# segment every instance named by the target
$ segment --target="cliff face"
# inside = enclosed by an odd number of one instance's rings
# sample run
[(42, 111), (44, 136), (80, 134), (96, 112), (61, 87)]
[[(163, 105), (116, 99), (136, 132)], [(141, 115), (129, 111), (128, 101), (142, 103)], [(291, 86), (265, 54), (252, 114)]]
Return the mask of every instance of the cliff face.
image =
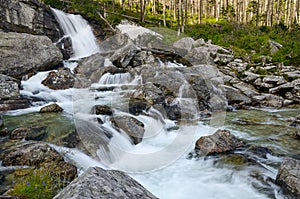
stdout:
[(38, 0), (0, 0), (0, 29), (6, 32), (13, 32), (26, 33), (38, 35), (45, 35), (49, 37), (53, 42), (55, 42), (64, 35), (58, 23), (55, 18), (54, 14), (49, 6), (47, 6)]

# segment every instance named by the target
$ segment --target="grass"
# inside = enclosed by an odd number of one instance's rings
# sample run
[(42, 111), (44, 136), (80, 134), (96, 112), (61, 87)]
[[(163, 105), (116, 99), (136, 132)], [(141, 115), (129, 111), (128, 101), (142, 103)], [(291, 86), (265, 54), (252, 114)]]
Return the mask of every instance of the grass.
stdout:
[(13, 189), (8, 193), (13, 196), (17, 196), (22, 199), (50, 199), (54, 197), (60, 190), (60, 184), (61, 180), (59, 176), (54, 175), (45, 169), (34, 169), (36, 170), (31, 170), (27, 173), (20, 174), (20, 172), (16, 172), (15, 177), (16, 175), (16, 181), (15, 181)]

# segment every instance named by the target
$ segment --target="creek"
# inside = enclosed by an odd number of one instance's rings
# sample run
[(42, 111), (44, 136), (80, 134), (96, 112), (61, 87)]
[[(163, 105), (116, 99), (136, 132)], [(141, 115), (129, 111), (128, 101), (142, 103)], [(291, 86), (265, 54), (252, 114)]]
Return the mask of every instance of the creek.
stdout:
[[(113, 74), (107, 73), (100, 78), (98, 83), (92, 84), (90, 88), (74, 88), (62, 90), (52, 90), (41, 83), (51, 71), (39, 73), (25, 81), (22, 81), (21, 95), (31, 98), (36, 99), (31, 108), (6, 112), (4, 117), (6, 124), (12, 127), (22, 124), (21, 120), (25, 124), (36, 120), (40, 116), (35, 115), (43, 106), (55, 102), (65, 110), (58, 120), (56, 116), (43, 119), (48, 120), (54, 133), (67, 129), (75, 128), (85, 149), (77, 148), (72, 149), (60, 146), (58, 142), (52, 142), (56, 135), (46, 141), (59, 151), (82, 172), (91, 166), (99, 166), (106, 169), (118, 169), (126, 172), (159, 198), (208, 198), (215, 199), (224, 198), (228, 199), (235, 198), (253, 199), (258, 198), (284, 198), (279, 187), (274, 184), (272, 180), (276, 177), (278, 167), (284, 156), (299, 157), (300, 153), (299, 142), (293, 138), (294, 128), (289, 126), (291, 119), (300, 113), (298, 109), (265, 109), (237, 110), (230, 112), (214, 114), (206, 121), (200, 121), (199, 116), (191, 98), (188, 98), (185, 94), (189, 88), (185, 85), (181, 86), (176, 101), (182, 109), (194, 115), (190, 121), (177, 122), (167, 119), (165, 115), (153, 107), (139, 115), (129, 114), (129, 108), (128, 93), (134, 92), (135, 86), (143, 84), (140, 76), (133, 76), (129, 73), (119, 73)], [(192, 153), (196, 142), (201, 136), (213, 134), (218, 128), (230, 130), (234, 135), (252, 145), (269, 148), (272, 152), (266, 153), (266, 157), (262, 157), (258, 154), (240, 150), (235, 151), (231, 154), (220, 155), (208, 157), (195, 157)], [(72, 60), (76, 60), (100, 52), (90, 27), (84, 19), (78, 15), (65, 14), (58, 10), (54, 10), (66, 35), (71, 38), (74, 52)], [(110, 120), (111, 116), (90, 114), (94, 105), (106, 105), (112, 108), (114, 116), (128, 116), (134, 118), (143, 123), (145, 131), (143, 139), (141, 143), (134, 145), (128, 136), (117, 131)], [(65, 66), (73, 70), (75, 62), (66, 61)], [(170, 64), (162, 67), (185, 67), (181, 65)], [(108, 88), (113, 87), (115, 89), (102, 91), (96, 88)], [(104, 123), (100, 125), (97, 119), (101, 119)], [(252, 161), (246, 160), (245, 155)]]

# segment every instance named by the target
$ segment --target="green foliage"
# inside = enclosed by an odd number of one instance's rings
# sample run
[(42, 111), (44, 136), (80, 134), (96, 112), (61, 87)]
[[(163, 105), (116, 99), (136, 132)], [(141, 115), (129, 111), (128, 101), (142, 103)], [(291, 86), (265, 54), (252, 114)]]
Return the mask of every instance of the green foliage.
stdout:
[[(284, 25), (279, 25), (275, 27), (270, 27), (262, 26), (258, 28), (252, 25), (244, 25), (232, 23), (222, 20), (221, 22), (217, 22), (217, 25), (209, 23), (186, 27), (186, 34), (196, 39), (202, 38), (206, 40), (211, 40), (214, 44), (226, 47), (232, 49), (237, 57), (250, 58), (254, 62), (260, 62), (260, 56), (272, 56), (272, 62), (282, 62), (286, 65), (300, 66), (300, 30), (296, 28), (291, 30), (287, 30)], [(284, 45), (283, 48), (279, 49), (275, 54), (271, 55), (269, 39)]]
[(65, 3), (59, 0), (43, 0), (44, 3), (51, 6), (51, 7), (59, 9), (63, 9), (65, 7)]
[(37, 169), (39, 170), (34, 170), (29, 172), (29, 173), (24, 176), (18, 178), (15, 183), (13, 189), (9, 193), (10, 195), (17, 196), (23, 199), (50, 199), (54, 197), (60, 190), (59, 182), (61, 181), (59, 176), (55, 176), (45, 169)]

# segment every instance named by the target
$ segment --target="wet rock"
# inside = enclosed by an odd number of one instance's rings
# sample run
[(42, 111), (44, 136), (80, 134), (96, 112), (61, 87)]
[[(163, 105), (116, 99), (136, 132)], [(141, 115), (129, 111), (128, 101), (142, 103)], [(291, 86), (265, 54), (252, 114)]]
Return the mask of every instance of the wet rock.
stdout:
[(25, 127), (26, 128), (19, 128), (15, 129), (11, 132), (9, 136), (11, 140), (12, 139), (24, 139), (30, 131), (30, 129)]
[(137, 144), (141, 142), (142, 141), (145, 130), (144, 129), (144, 124), (138, 120), (132, 117), (126, 116), (115, 116), (111, 118), (111, 120), (112, 122), (117, 129), (121, 130), (127, 134), (130, 137), (134, 144)]
[(133, 58), (140, 50), (140, 49), (131, 42), (128, 43), (128, 44), (121, 48), (116, 50), (114, 54), (110, 57), (110, 59), (114, 65), (120, 68), (125, 68), (129, 65)]
[(146, 111), (150, 108), (151, 104), (147, 99), (142, 96), (131, 96), (129, 100), (129, 113), (133, 114), (134, 115), (138, 115), (142, 113), (144, 112), (142, 111)]
[(252, 99), (253, 100), (252, 105), (260, 107), (272, 107), (279, 108), (283, 106), (283, 102), (284, 100), (281, 96), (270, 94), (263, 94), (261, 95), (253, 96)]
[(25, 140), (41, 141), (45, 139), (47, 137), (48, 133), (46, 127), (30, 127), (30, 131), (27, 134), (25, 138)]
[(220, 153), (224, 153), (232, 151), (237, 148), (243, 146), (244, 144), (240, 141), (233, 135), (227, 130), (218, 130), (218, 131), (213, 134), (214, 135), (205, 136), (201, 137), (197, 140), (195, 148), (197, 153), (200, 155), (212, 155)]
[(15, 78), (20, 78), (28, 73), (45, 70), (49, 70), (54, 68), (62, 62), (62, 55), (58, 48), (54, 45), (50, 39), (45, 36), (40, 36), (32, 35), (21, 33), (0, 33), (0, 73), (11, 76)]
[(7, 136), (8, 134), (9, 133), (7, 128), (3, 128), (0, 132), (0, 136)]
[(300, 131), (296, 131), (298, 132), (295, 132), (295, 138), (299, 140), (300, 140)]
[(60, 106), (54, 103), (55, 104), (51, 104), (41, 108), (40, 111), (40, 113), (44, 113), (55, 112), (62, 112), (63, 110)]
[(74, 179), (77, 175), (77, 168), (74, 166), (64, 161), (63, 157), (61, 155), (48, 145), (43, 143), (31, 143), (19, 146), (7, 152), (4, 156), (2, 160), (2, 166), (26, 166), (45, 167), (54, 174), (60, 175), (65, 177), (68, 179)]
[(234, 87), (242, 91), (246, 96), (251, 98), (252, 97), (256, 95), (259, 95), (259, 92), (252, 86), (243, 82), (239, 82), (241, 83), (233, 84), (233, 88)]
[(65, 37), (63, 38), (56, 43), (56, 45), (60, 50), (61, 51), (63, 56), (63, 60), (67, 60), (73, 55), (72, 42), (71, 38), (69, 37)]
[(228, 104), (233, 105), (238, 105), (249, 104), (251, 101), (251, 99), (245, 95), (243, 94), (237, 89), (230, 86), (223, 85), (223, 87), (226, 93), (226, 97), (228, 101)]
[(295, 159), (285, 159), (281, 164), (279, 168), (278, 173), (276, 177), (276, 183), (280, 185), (284, 190), (285, 191), (290, 194), (296, 198), (299, 198), (300, 196), (300, 161)]
[(260, 146), (256, 146), (252, 145), (251, 146), (247, 146), (245, 150), (245, 153), (249, 155), (255, 155), (257, 157), (267, 159), (267, 154), (273, 154), (273, 152), (269, 149), (265, 147)]
[(245, 155), (241, 154), (230, 154), (222, 156), (220, 158), (214, 161), (214, 164), (218, 166), (219, 167), (226, 167), (230, 166), (236, 169), (237, 169), (248, 166), (249, 164), (249, 160)]
[(75, 69), (76, 76), (81, 80), (83, 79), (87, 81), (88, 81), (89, 84), (94, 83), (98, 83), (101, 77), (106, 73), (114, 74), (119, 73), (123, 73), (128, 72), (123, 68), (118, 68), (111, 63), (107, 58), (103, 57), (101, 53), (97, 53), (95, 54), (85, 58), (83, 58), (79, 61), (78, 65)]
[(0, 127), (4, 126), (4, 122), (2, 114), (0, 114)]
[(27, 108), (31, 105), (30, 104), (29, 100), (25, 99), (24, 99), (20, 96), (19, 87), (20, 82), (16, 79), (5, 75), (0, 74), (0, 111), (4, 111), (18, 109)]
[(63, 68), (65, 69), (59, 69), (58, 71), (54, 71), (50, 72), (46, 78), (41, 83), (51, 89), (55, 90), (59, 90), (73, 88), (75, 83), (75, 77), (68, 68)]
[(137, 199), (141, 198), (148, 199), (157, 198), (148, 191), (141, 185), (123, 172), (119, 171), (111, 170), (105, 170), (98, 167), (91, 167), (75, 180), (54, 197), (54, 199), (67, 199), (71, 198), (75, 199), (86, 198), (101, 198), (105, 199), (112, 198)]
[(97, 115), (101, 114), (102, 115), (110, 115), (110, 117), (113, 113), (111, 107), (104, 105), (96, 105), (94, 106), (94, 110), (93, 112)]
[(0, 99), (6, 100), (4, 99), (18, 98), (20, 97), (19, 90), (19, 86), (20, 82), (16, 79), (5, 75), (0, 74)]
[(7, 32), (12, 32), (27, 33), (37, 35), (47, 35), (54, 42), (55, 42), (64, 35), (58, 23), (55, 18), (55, 16), (50, 7), (42, 3), (42, 1), (34, 0), (24, 0), (20, 1), (10, 0), (0, 0), (0, 29), (1, 29)]
[(131, 98), (136, 99), (145, 99), (148, 103), (152, 105), (155, 104), (159, 104), (163, 103), (165, 97), (162, 90), (160, 89), (151, 82), (147, 82), (139, 87), (132, 93)]
[(291, 126), (298, 128), (300, 128), (300, 115), (298, 115), (295, 119), (290, 125)]
[(61, 138), (62, 144), (64, 146), (70, 148), (74, 148), (78, 146), (80, 142), (80, 137), (79, 137), (77, 132), (75, 130), (73, 131), (67, 135)]
[(167, 117), (171, 120), (177, 120), (181, 119), (181, 109), (178, 104), (177, 104), (175, 99), (171, 96), (167, 96), (164, 103), (163, 102), (163, 107), (165, 110)]
[(150, 64), (154, 65), (156, 61), (155, 62), (155, 57), (153, 55), (151, 51), (142, 51), (138, 53), (133, 57), (133, 58), (131, 62), (131, 65), (134, 67), (146, 64)]

